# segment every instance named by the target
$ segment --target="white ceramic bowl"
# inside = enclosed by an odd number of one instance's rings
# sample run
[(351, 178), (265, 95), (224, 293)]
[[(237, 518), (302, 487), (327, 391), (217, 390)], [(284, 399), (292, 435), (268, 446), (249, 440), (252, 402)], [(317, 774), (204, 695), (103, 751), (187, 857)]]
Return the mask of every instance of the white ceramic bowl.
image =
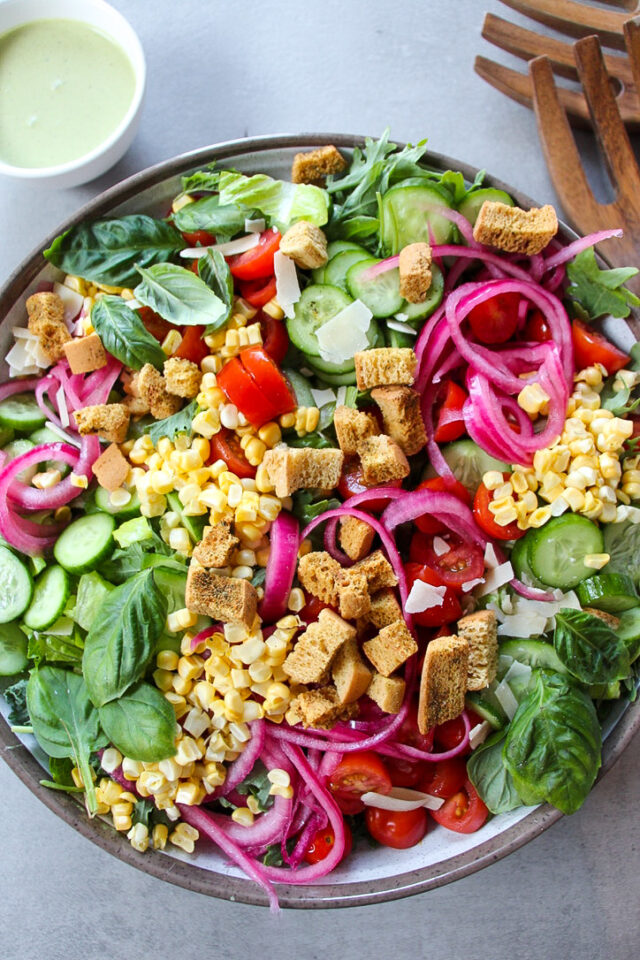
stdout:
[(128, 22), (118, 11), (103, 0), (1, 0), (0, 5), (0, 35), (33, 20), (59, 18), (81, 21), (100, 30), (111, 37), (122, 49), (131, 63), (135, 78), (135, 90), (129, 109), (115, 130), (95, 149), (72, 161), (55, 166), (32, 168), (15, 166), (0, 161), (0, 174), (50, 187), (65, 188), (87, 182), (99, 176), (115, 164), (124, 154), (131, 144), (139, 126), (146, 83), (146, 65), (143, 49), (135, 32)]

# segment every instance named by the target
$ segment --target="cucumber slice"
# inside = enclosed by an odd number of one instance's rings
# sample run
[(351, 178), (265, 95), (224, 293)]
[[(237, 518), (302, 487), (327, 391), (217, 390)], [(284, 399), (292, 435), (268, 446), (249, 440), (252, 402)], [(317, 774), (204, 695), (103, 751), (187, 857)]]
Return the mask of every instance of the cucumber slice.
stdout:
[(188, 516), (184, 514), (184, 508), (176, 492), (172, 492), (166, 495), (171, 510), (180, 516), (181, 525), (185, 527), (194, 543), (198, 543), (202, 539), (204, 527), (208, 522), (208, 514), (200, 516)]
[(629, 652), (629, 659), (632, 664), (640, 654), (640, 607), (634, 607), (621, 613), (620, 622), (616, 633), (625, 644)]
[[(305, 361), (314, 372), (323, 377), (327, 374), (335, 375), (352, 374), (355, 378), (355, 366), (352, 358), (340, 364), (333, 363), (324, 360), (320, 357), (314, 357), (306, 356)], [(367, 334), (367, 338), (371, 347), (373, 347), (384, 342), (384, 337), (380, 328), (376, 321), (372, 319)]]
[(553, 518), (542, 527), (532, 532), (528, 556), (534, 575), (545, 584), (565, 590), (571, 589), (592, 575), (593, 571), (583, 563), (585, 555), (603, 553), (603, 534), (594, 522), (582, 516), (570, 514)]
[(315, 406), (315, 402), (312, 395), (310, 385), (306, 377), (297, 371), (290, 368), (283, 368), (283, 373), (293, 388), (298, 406)]
[(0, 425), (24, 433), (29, 433), (43, 426), (47, 420), (37, 404), (34, 394), (25, 392), (11, 396), (0, 402)]
[(360, 299), (371, 311), (375, 318), (385, 318), (390, 317), (399, 312), (405, 302), (399, 291), (399, 272), (397, 268), (385, 272), (371, 279), (365, 277), (366, 272), (381, 261), (375, 258), (369, 258), (356, 263), (348, 269), (346, 280), (348, 289), (354, 299)]
[(14, 431), (12, 428), (3, 426), (0, 425), (0, 448), (2, 448), (14, 439)]
[(110, 496), (109, 492), (99, 485), (95, 492), (95, 505), (101, 511), (122, 519), (133, 517), (140, 513), (140, 501), (137, 491), (133, 491), (131, 500), (125, 505), (121, 507), (114, 507), (110, 502)]
[(473, 225), (475, 224), (477, 217), (484, 202), (487, 201), (499, 202), (510, 206), (514, 206), (514, 200), (505, 192), (501, 190), (493, 188), (484, 188), (471, 192), (462, 202), (458, 208), (460, 213)]
[(432, 264), (431, 270), (432, 274), (432, 281), (425, 300), (421, 303), (410, 303), (405, 300), (399, 312), (406, 315), (410, 324), (417, 328), (435, 311), (440, 304), (442, 300), (444, 292), (444, 277), (437, 265)]
[(380, 202), (380, 239), (385, 250), (392, 254), (397, 254), (406, 245), (416, 242), (443, 244), (450, 242), (454, 234), (454, 226), (450, 221), (437, 213), (438, 208), (449, 208), (449, 199), (447, 193), (434, 184), (418, 179), (409, 178), (386, 192)]
[(81, 574), (94, 569), (111, 553), (115, 545), (112, 534), (116, 524), (114, 517), (105, 513), (94, 513), (77, 519), (66, 528), (58, 539), (54, 547), (54, 556), (58, 563), (72, 574)]
[(516, 541), (511, 553), (510, 558), (516, 577), (526, 584), (536, 587), (545, 588), (544, 584), (536, 578), (530, 565), (528, 553), (531, 540), (530, 535), (525, 535), (524, 537)]
[(36, 581), (31, 603), (24, 616), (24, 624), (32, 630), (44, 630), (52, 624), (59, 618), (63, 611), (70, 593), (69, 575), (61, 566), (54, 565), (46, 568), (40, 575)]
[(291, 341), (304, 353), (310, 356), (320, 357), (320, 350), (317, 340), (317, 330), (352, 302), (352, 298), (335, 286), (314, 284), (307, 287), (303, 292), (294, 309), (296, 315), (291, 319), (287, 319), (287, 328)]
[(347, 276), (351, 267), (360, 262), (371, 260), (371, 253), (363, 248), (344, 250), (339, 253), (330, 260), (324, 269), (324, 283), (336, 286), (345, 292), (350, 293), (347, 281)]
[(640, 525), (627, 521), (620, 523), (606, 524), (604, 528), (604, 551), (611, 557), (607, 566), (607, 572), (618, 572), (630, 576), (637, 584), (640, 580)]
[[(6, 455), (6, 463), (9, 463), (25, 453), (33, 449), (35, 445), (30, 439), (22, 438), (11, 441), (3, 448)], [(17, 475), (17, 479), (22, 483), (29, 484), (38, 471), (38, 464), (32, 466), (24, 469)]]
[(385, 331), (385, 343), (388, 347), (395, 348), (415, 348), (416, 336), (401, 332), (397, 330), (387, 328)]
[[(364, 251), (363, 247), (353, 241), (336, 240), (329, 243), (327, 249), (328, 262), (332, 260), (339, 254), (346, 251)], [(365, 250), (366, 256), (370, 258), (371, 254)]]
[(628, 575), (606, 572), (589, 578), (581, 582), (576, 589), (577, 596), (582, 606), (592, 607), (613, 614), (617, 614), (638, 606), (640, 600), (633, 581)]
[(506, 716), (503, 711), (498, 709), (495, 704), (484, 698), (481, 692), (471, 691), (466, 693), (465, 705), (472, 710), (485, 721), (488, 721), (495, 730), (501, 729), (505, 724), (506, 720)]
[(317, 371), (317, 377), (321, 385), (329, 387), (346, 386), (356, 385), (356, 378), (355, 369), (345, 373), (335, 374)]
[(27, 568), (9, 548), (0, 545), (0, 582), (2, 586), (0, 593), (0, 623), (7, 623), (21, 616), (30, 604), (33, 592), (33, 581)]
[(35, 445), (39, 445), (51, 443), (58, 443), (62, 442), (62, 438), (51, 430), (46, 426), (38, 429), (31, 433), (28, 439)]
[(528, 639), (510, 639), (501, 643), (499, 647), (499, 656), (507, 656), (534, 669), (546, 669), (563, 674), (568, 672), (560, 660), (553, 646), (543, 641)]
[(27, 669), (28, 665), (27, 647), (28, 643), (26, 636), (15, 621), (0, 626), (0, 676), (11, 676), (21, 673)]
[[(489, 471), (511, 472), (511, 466), (492, 457), (473, 441), (469, 439), (461, 439), (450, 443), (442, 447), (442, 452), (449, 466), (456, 477), (467, 489), (474, 496), (484, 474)], [(424, 474), (425, 479), (437, 475), (430, 465)]]

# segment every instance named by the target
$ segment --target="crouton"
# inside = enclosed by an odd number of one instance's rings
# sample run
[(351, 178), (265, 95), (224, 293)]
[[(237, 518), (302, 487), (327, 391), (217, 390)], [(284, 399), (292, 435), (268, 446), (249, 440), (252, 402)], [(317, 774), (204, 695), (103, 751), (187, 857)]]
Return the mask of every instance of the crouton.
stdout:
[(336, 655), (331, 668), (331, 675), (337, 691), (339, 702), (344, 703), (351, 703), (357, 701), (366, 691), (371, 681), (372, 673), (361, 658), (356, 640), (349, 640), (341, 648)]
[(338, 606), (337, 580), (342, 571), (340, 564), (325, 551), (314, 551), (300, 558), (297, 574), (298, 579), (304, 588), (310, 593), (331, 606)]
[(365, 390), (380, 386), (401, 384), (411, 386), (414, 382), (417, 363), (416, 356), (412, 348), (376, 348), (355, 353), (354, 358), (358, 390)]
[(296, 718), (300, 717), (303, 726), (307, 728), (330, 729), (338, 719), (350, 719), (357, 714), (357, 704), (345, 704), (341, 703), (335, 688), (330, 684), (319, 689), (309, 690), (299, 694), (292, 702), (286, 715), (288, 723), (296, 722)]
[(363, 572), (353, 568), (341, 569), (336, 581), (340, 615), (346, 619), (356, 619), (366, 615), (370, 609), (370, 600), (367, 579)]
[(247, 580), (223, 576), (203, 568), (196, 562), (192, 561), (189, 568), (185, 593), (185, 605), (191, 612), (208, 616), (215, 620), (226, 622), (240, 622), (250, 629), (253, 624), (256, 616), (258, 598), (256, 589)]
[(372, 414), (342, 405), (336, 407), (334, 414), (334, 426), (339, 445), (343, 453), (348, 457), (358, 453), (360, 443), (369, 437), (380, 433), (378, 425)]
[(516, 206), (510, 206), (499, 202), (485, 201), (481, 208), (473, 230), (473, 236), (476, 241), (507, 252), (535, 255), (543, 250), (558, 231), (558, 223), (556, 212), (551, 205), (531, 209), (526, 211)]
[(107, 364), (107, 356), (98, 334), (94, 333), (88, 336), (71, 339), (63, 344), (63, 350), (70, 367), (72, 374), (82, 374), (100, 369)]
[(454, 636), (435, 638), (428, 644), (422, 672), (418, 712), (418, 728), (423, 735), (435, 726), (457, 717), (464, 709), (467, 684), (469, 657), (469, 645), (467, 640)]
[(121, 373), (121, 380), (125, 395), (123, 403), (129, 410), (131, 416), (144, 416), (150, 412), (149, 404), (140, 396), (139, 383), (139, 372), (126, 369)]
[(130, 417), (129, 410), (123, 404), (114, 403), (88, 406), (75, 411), (73, 415), (80, 435), (97, 435), (106, 441), (114, 443), (123, 443), (126, 438)]
[(324, 609), (319, 614), (318, 621), (310, 624), (305, 632), (299, 636), (293, 651), (289, 653), (283, 664), (283, 669), (294, 683), (315, 683), (324, 682), (334, 658), (340, 649), (347, 641), (355, 639), (356, 631), (352, 626), (332, 611)]
[(239, 543), (239, 539), (230, 533), (231, 523), (227, 519), (212, 526), (205, 527), (203, 539), (194, 549), (193, 556), (202, 567), (209, 568), (220, 568), (228, 566), (231, 561), (232, 554)]
[(330, 490), (336, 487), (339, 482), (344, 458), (342, 451), (337, 449), (293, 448), (279, 446), (266, 452), (262, 464), (266, 468), (271, 482), (274, 486), (276, 496), (282, 498), (289, 496), (298, 489), (311, 488), (320, 488), (324, 490)]
[(583, 608), (584, 612), (597, 617), (613, 630), (617, 630), (620, 624), (620, 619), (612, 614), (595, 608), (585, 607), (587, 608)]
[(413, 389), (403, 386), (385, 386), (372, 389), (371, 395), (382, 413), (385, 433), (398, 445), (407, 456), (417, 454), (426, 444), (426, 435), (420, 405), (420, 395)]
[(401, 709), (405, 693), (405, 681), (399, 677), (385, 677), (375, 672), (366, 693), (368, 697), (376, 703), (384, 713), (397, 714)]
[(363, 644), (363, 651), (368, 659), (382, 676), (389, 677), (393, 673), (417, 651), (418, 646), (407, 627), (404, 619), (400, 619), (382, 628), (377, 636)]
[(495, 613), (489, 610), (482, 610), (469, 615), (458, 621), (457, 630), (458, 637), (468, 642), (469, 648), (468, 679), (467, 690), (481, 690), (487, 687), (496, 677), (498, 658), (497, 624)]
[(424, 242), (410, 244), (399, 251), (399, 293), (410, 303), (421, 303), (425, 301), (432, 281), (431, 265), (432, 261), (432, 253), (430, 245)]
[(351, 560), (356, 561), (360, 560), (367, 556), (371, 548), (375, 535), (374, 529), (367, 523), (354, 517), (347, 517), (341, 521), (339, 533), (339, 542), (344, 552)]
[(398, 581), (391, 565), (382, 552), (378, 549), (364, 559), (355, 564), (351, 569), (362, 571), (366, 576), (368, 585), (369, 593), (374, 594), (386, 587), (393, 587), (397, 585)]
[(321, 229), (313, 224), (301, 219), (288, 229), (282, 237), (279, 248), (280, 252), (291, 258), (300, 269), (316, 269), (326, 264), (328, 259), (327, 252), (327, 238)]
[(157, 419), (163, 419), (176, 413), (182, 407), (181, 398), (168, 393), (165, 379), (152, 365), (147, 363), (142, 368), (139, 373), (137, 384), (140, 396), (148, 405), (152, 416)]
[(52, 292), (39, 292), (32, 295), (27, 299), (26, 304), (29, 331), (38, 337), (41, 348), (51, 364), (55, 363), (64, 357), (64, 344), (71, 340), (71, 336), (64, 321), (64, 305), (60, 297)]
[(371, 596), (371, 606), (367, 618), (368, 622), (379, 630), (393, 623), (398, 620), (402, 619), (402, 609), (392, 589), (385, 588), (375, 593)]
[(131, 466), (115, 443), (111, 443), (92, 465), (92, 471), (99, 485), (110, 492), (120, 488), (126, 480)]
[(202, 373), (199, 367), (190, 360), (180, 357), (170, 357), (164, 364), (164, 376), (167, 393), (180, 397), (190, 399), (196, 397), (199, 391), (202, 378)]
[(398, 444), (388, 436), (384, 435), (369, 437), (360, 444), (360, 451), (363, 479), (366, 486), (376, 486), (390, 481), (402, 479), (410, 474), (410, 467), (406, 456)]
[(334, 145), (328, 145), (305, 153), (296, 154), (292, 165), (291, 178), (293, 183), (303, 183), (324, 186), (324, 179), (327, 175), (340, 173), (347, 168), (347, 162)]

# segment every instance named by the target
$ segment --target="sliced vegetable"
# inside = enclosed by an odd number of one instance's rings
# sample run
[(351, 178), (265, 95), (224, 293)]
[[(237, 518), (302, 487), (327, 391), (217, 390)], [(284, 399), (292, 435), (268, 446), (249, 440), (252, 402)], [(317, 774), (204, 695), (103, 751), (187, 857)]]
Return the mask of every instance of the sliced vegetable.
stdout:
[(54, 624), (62, 614), (70, 593), (70, 583), (67, 571), (61, 566), (53, 565), (45, 568), (36, 581), (31, 602), (24, 616), (24, 623), (29, 629), (41, 631)]
[(468, 778), (465, 782), (463, 789), (445, 801), (444, 805), (437, 810), (430, 811), (433, 818), (439, 825), (455, 832), (467, 834), (475, 832), (485, 823), (489, 813), (487, 806), (480, 797), (473, 783)]
[(609, 341), (604, 335), (589, 327), (580, 320), (575, 319), (572, 324), (572, 335), (576, 368), (580, 370), (598, 363), (602, 364), (610, 375), (625, 367), (629, 362), (629, 356)]
[(10, 549), (4, 546), (0, 546), (0, 580), (2, 587), (0, 594), (0, 623), (7, 623), (21, 616), (30, 604), (33, 592), (33, 581), (27, 568)]
[(593, 570), (584, 564), (585, 555), (603, 553), (603, 539), (602, 532), (595, 523), (583, 516), (570, 514), (550, 519), (543, 527), (529, 532), (530, 543), (528, 551), (528, 558), (534, 575), (543, 583), (566, 590), (572, 588), (592, 574)]
[(624, 574), (606, 572), (583, 580), (576, 588), (578, 598), (583, 607), (588, 606), (614, 614), (618, 614), (640, 604), (640, 600), (633, 580)]
[(19, 674), (25, 671), (30, 663), (27, 654), (27, 638), (16, 622), (0, 624), (0, 676), (11, 676)]
[(81, 574), (96, 568), (114, 550), (113, 532), (115, 528), (115, 520), (110, 514), (96, 513), (87, 516), (83, 516), (71, 523), (59, 537), (54, 547), (54, 556), (61, 567), (73, 574)]

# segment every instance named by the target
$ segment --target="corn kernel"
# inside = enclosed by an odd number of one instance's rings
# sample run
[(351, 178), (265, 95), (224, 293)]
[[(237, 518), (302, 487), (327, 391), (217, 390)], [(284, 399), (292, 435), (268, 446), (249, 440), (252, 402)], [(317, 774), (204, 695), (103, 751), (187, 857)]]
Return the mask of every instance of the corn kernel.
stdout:
[(142, 771), (143, 769), (142, 763), (131, 759), (125, 756), (122, 761), (122, 771), (125, 778), (129, 780), (136, 780)]
[(603, 568), (610, 560), (610, 555), (606, 553), (599, 554), (587, 554), (583, 559), (584, 565), (592, 569), (599, 570)]
[(238, 807), (232, 812), (231, 817), (234, 822), (243, 826), (251, 826), (254, 822), (254, 813), (247, 807)]
[(195, 828), (181, 821), (177, 826), (175, 830), (169, 835), (169, 841), (174, 845), (182, 849), (188, 853), (192, 853), (195, 848), (195, 843), (199, 838), (199, 831)]
[(161, 347), (162, 351), (168, 356), (172, 356), (177, 351), (181, 344), (183, 339), (178, 330), (171, 329), (167, 334), (162, 342)]
[(164, 824), (156, 824), (153, 828), (151, 841), (154, 850), (163, 850), (165, 849), (168, 837), (168, 827)]
[(115, 814), (113, 808), (111, 808), (113, 819), (113, 825), (117, 832), (128, 832), (132, 826), (131, 816), (129, 815)]
[(118, 769), (122, 762), (122, 755), (115, 747), (110, 747), (105, 749), (101, 758), (100, 765), (105, 772), (110, 773)]
[(225, 716), (228, 721), (241, 721), (243, 716), (243, 701), (238, 691), (233, 689), (224, 694)]
[(178, 527), (170, 531), (169, 536), (169, 546), (176, 551), (188, 555), (191, 551), (191, 541), (188, 533), (186, 529), (182, 527)]
[(175, 799), (175, 803), (181, 803), (187, 805), (196, 805), (200, 803), (204, 797), (204, 789), (198, 783), (191, 781), (180, 782)]
[(551, 508), (548, 506), (544, 507), (540, 507), (537, 509), (529, 516), (528, 521), (530, 527), (538, 528), (544, 525), (551, 517)]

